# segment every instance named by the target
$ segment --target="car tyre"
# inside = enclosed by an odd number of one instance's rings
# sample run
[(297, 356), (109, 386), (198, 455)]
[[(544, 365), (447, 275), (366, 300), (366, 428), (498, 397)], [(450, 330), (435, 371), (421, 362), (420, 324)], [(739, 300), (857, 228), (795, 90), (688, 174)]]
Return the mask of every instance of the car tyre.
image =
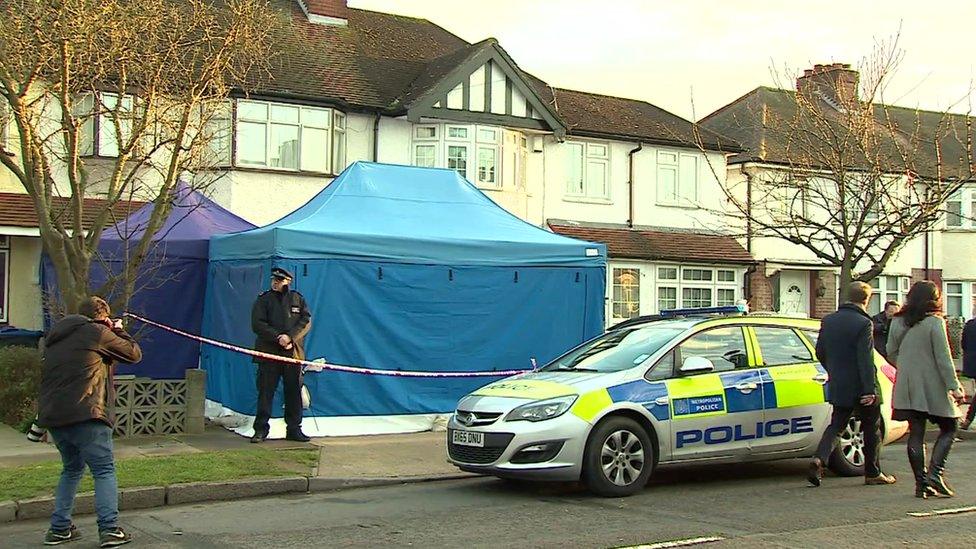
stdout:
[[(832, 472), (843, 477), (854, 477), (864, 475), (864, 438), (860, 419), (854, 415), (848, 422), (847, 426), (838, 436), (838, 443), (828, 461), (828, 466)], [(881, 440), (884, 441), (884, 424), (882, 419)]]
[(617, 416), (601, 421), (593, 430), (587, 442), (583, 463), (583, 481), (591, 492), (604, 497), (625, 497), (635, 494), (644, 488), (653, 470), (656, 450), (646, 429), (633, 419)]

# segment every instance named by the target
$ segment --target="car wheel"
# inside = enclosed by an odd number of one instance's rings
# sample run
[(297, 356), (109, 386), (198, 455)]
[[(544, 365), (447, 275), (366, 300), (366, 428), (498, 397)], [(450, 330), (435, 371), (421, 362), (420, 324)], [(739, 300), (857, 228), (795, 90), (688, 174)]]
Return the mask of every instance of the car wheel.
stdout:
[(864, 439), (861, 421), (859, 417), (851, 417), (846, 427), (838, 436), (838, 443), (829, 459), (829, 467), (836, 475), (849, 477), (860, 476), (864, 474), (865, 455), (864, 450)]
[(639, 423), (627, 417), (612, 417), (596, 425), (590, 436), (584, 454), (583, 479), (589, 490), (598, 495), (606, 497), (622, 497), (631, 495), (643, 489), (649, 479), (655, 462), (654, 455), (655, 451), (648, 433)]

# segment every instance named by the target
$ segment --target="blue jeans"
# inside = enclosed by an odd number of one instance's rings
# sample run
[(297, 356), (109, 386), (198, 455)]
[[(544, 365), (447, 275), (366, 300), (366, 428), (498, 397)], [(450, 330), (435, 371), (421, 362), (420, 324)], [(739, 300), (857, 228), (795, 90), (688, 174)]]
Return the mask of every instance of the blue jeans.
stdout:
[(86, 463), (94, 478), (95, 504), (99, 531), (116, 528), (118, 517), (118, 490), (113, 453), (112, 428), (100, 421), (93, 420), (63, 427), (51, 428), (50, 433), (61, 455), (63, 468), (55, 496), (55, 509), (51, 519), (51, 529), (61, 531), (68, 529), (71, 524), (71, 515), (78, 486), (83, 475)]

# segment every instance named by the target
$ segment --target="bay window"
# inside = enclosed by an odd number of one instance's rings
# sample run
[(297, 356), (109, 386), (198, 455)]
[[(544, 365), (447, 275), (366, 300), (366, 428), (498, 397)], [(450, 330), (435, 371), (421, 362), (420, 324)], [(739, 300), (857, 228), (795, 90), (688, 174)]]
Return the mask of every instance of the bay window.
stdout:
[(120, 149), (119, 134), (125, 144), (132, 136), (132, 122), (135, 115), (135, 98), (131, 95), (123, 95), (120, 100), (119, 94), (100, 92), (96, 94), (87, 94), (76, 98), (73, 107), (73, 114), (78, 120), (80, 127), (78, 143), (79, 155), (84, 156), (117, 157)]
[(958, 190), (948, 198), (945, 204), (947, 228), (964, 228), (969, 229), (976, 228), (976, 188), (964, 188)]
[(658, 266), (656, 283), (658, 311), (676, 308), (692, 308), (735, 305), (739, 297), (739, 287), (736, 271), (732, 269), (688, 266)]
[(262, 101), (238, 100), (236, 115), (236, 165), (241, 166), (324, 173), (337, 173), (345, 167), (346, 145), (346, 115), (330, 108), (303, 106)]
[(422, 167), (443, 167), (457, 171), (463, 177), (474, 182), (480, 187), (493, 188), (502, 188), (501, 160), (500, 147), (502, 130), (498, 128), (449, 124), (424, 124), (413, 127), (412, 160), (414, 165)]

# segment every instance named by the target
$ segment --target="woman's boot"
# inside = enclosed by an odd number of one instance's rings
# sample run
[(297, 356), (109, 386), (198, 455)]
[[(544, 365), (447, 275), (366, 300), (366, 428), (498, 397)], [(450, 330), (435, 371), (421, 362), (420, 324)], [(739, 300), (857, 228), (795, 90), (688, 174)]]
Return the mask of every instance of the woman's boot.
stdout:
[(911, 441), (908, 445), (908, 454), (909, 462), (913, 472), (915, 480), (915, 497), (925, 499), (934, 494), (934, 489), (928, 485), (925, 464), (925, 448), (924, 444), (912, 444)]
[(947, 459), (953, 443), (954, 432), (941, 432), (934, 445), (928, 474), (926, 479), (928, 486), (932, 489), (934, 497), (952, 497), (955, 495), (953, 490), (948, 485), (945, 478), (945, 470)]

